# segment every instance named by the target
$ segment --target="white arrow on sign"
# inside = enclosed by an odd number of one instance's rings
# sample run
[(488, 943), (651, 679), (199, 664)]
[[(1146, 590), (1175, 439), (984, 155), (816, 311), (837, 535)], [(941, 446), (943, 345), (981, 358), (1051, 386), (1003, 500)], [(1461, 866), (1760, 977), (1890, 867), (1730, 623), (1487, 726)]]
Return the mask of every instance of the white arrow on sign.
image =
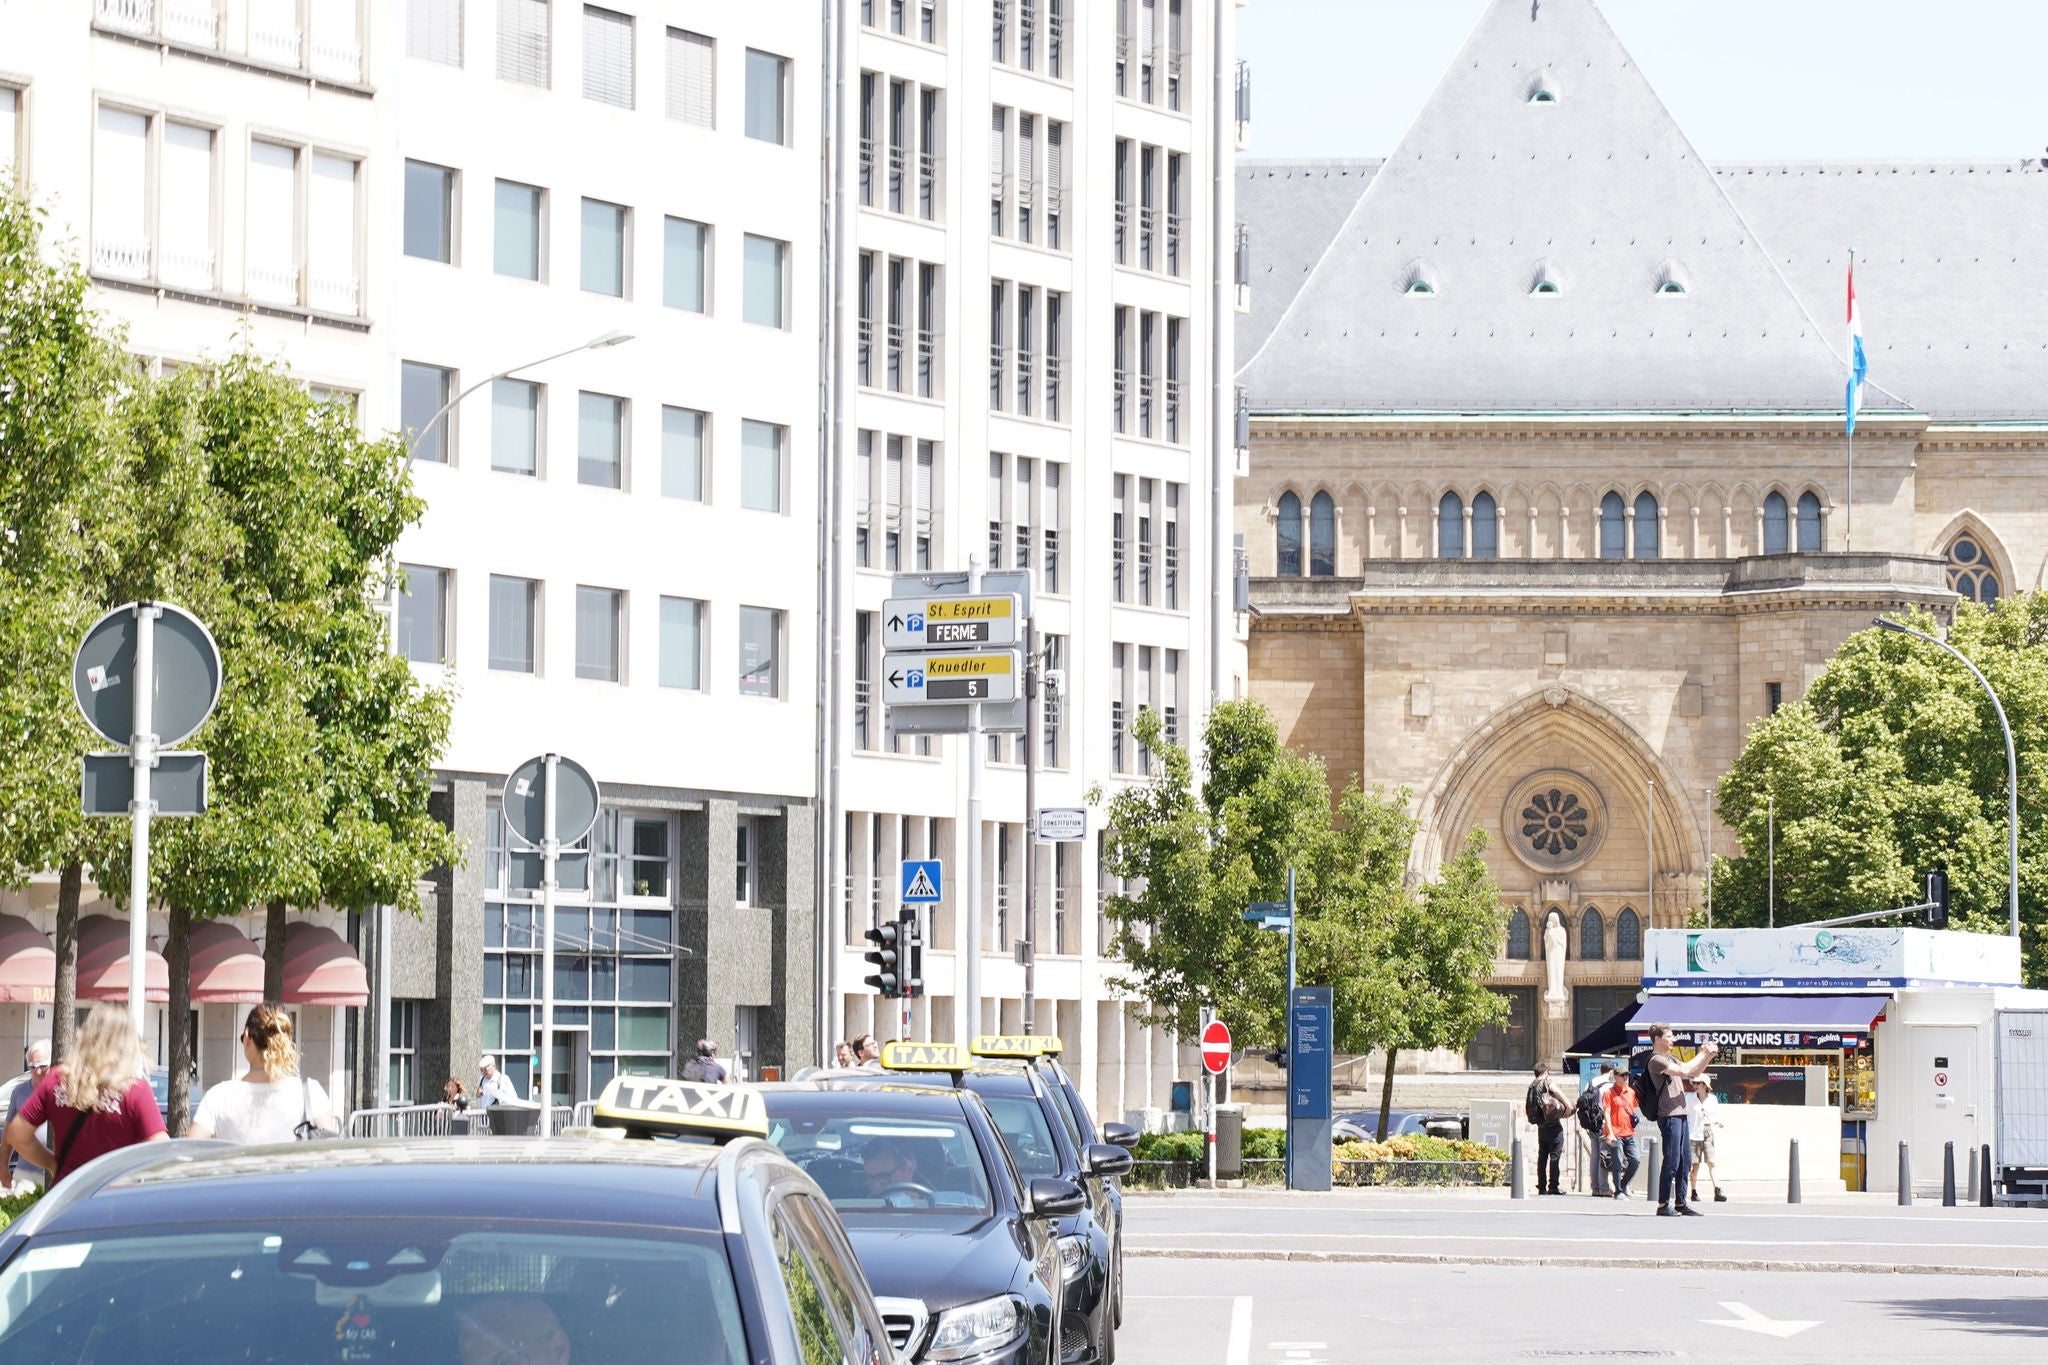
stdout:
[(1820, 1324), (1816, 1321), (1772, 1320), (1743, 1304), (1723, 1301), (1720, 1306), (1735, 1316), (1731, 1319), (1701, 1320), (1709, 1325), (1721, 1325), (1786, 1339)]

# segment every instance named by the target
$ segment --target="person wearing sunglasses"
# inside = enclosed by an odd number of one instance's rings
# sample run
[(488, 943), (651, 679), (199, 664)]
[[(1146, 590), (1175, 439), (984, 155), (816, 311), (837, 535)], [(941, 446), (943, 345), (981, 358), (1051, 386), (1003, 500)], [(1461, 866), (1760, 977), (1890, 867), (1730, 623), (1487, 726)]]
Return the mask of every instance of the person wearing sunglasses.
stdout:
[[(15, 1085), (4, 1118), (0, 1118), (0, 1134), (4, 1134), (5, 1125), (17, 1116), (22, 1106), (50, 1070), (51, 1042), (47, 1039), (39, 1039), (29, 1044), (25, 1054), (26, 1077)], [(40, 1187), (46, 1175), (41, 1169), (27, 1162), (0, 1135), (0, 1183), (0, 1190), (11, 1190), (24, 1183), (29, 1186)]]

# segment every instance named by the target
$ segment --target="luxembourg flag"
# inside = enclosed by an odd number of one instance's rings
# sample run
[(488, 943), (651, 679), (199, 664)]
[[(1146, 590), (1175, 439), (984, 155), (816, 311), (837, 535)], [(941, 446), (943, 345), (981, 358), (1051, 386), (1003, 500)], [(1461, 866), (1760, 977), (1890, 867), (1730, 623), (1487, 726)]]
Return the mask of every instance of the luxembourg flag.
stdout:
[(1852, 254), (1849, 269), (1847, 295), (1847, 316), (1849, 335), (1848, 359), (1849, 371), (1846, 394), (1846, 428), (1853, 435), (1863, 385), (1867, 374), (1867, 361), (1858, 305), (1854, 286)]

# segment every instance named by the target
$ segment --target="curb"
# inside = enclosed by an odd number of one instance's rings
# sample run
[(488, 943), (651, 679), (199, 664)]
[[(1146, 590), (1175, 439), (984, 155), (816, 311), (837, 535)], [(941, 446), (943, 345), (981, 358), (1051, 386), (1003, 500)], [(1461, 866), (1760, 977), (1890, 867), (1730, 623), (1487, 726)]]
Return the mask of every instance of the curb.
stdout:
[(1338, 1252), (1159, 1248), (1125, 1245), (1124, 1255), (1147, 1259), (1237, 1261), (1279, 1261), (1309, 1263), (1355, 1263), (1578, 1268), (1893, 1274), (1937, 1274), (1979, 1277), (2048, 1278), (2048, 1267), (2005, 1267), (1866, 1262), (1736, 1260), (1709, 1258), (1631, 1256), (1583, 1257), (1499, 1255), (1468, 1255), (1410, 1252)]

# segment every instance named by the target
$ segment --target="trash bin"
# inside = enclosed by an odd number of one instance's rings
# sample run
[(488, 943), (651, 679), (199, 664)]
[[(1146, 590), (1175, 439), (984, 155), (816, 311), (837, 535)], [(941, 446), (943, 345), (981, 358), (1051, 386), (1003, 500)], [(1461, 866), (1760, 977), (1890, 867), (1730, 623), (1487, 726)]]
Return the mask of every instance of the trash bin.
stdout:
[(1241, 1104), (1218, 1104), (1216, 1108), (1216, 1174), (1219, 1179), (1240, 1179), (1243, 1173), (1242, 1144), (1244, 1108)]
[(489, 1115), (489, 1131), (492, 1135), (533, 1136), (538, 1135), (540, 1112), (539, 1106), (516, 1105), (500, 1103), (483, 1111)]

